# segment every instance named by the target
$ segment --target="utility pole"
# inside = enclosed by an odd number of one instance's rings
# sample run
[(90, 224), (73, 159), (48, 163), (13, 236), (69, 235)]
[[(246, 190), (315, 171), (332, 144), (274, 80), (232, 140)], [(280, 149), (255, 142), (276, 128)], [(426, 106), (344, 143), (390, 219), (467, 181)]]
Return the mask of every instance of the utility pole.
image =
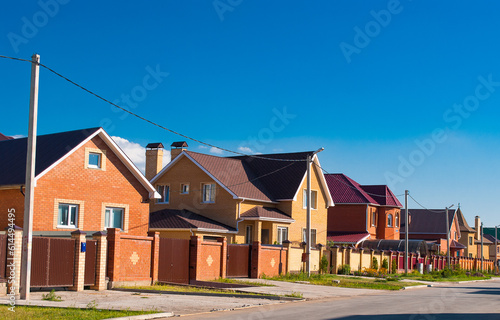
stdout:
[(320, 148), (307, 157), (307, 198), (306, 196), (307, 201), (306, 234), (306, 260), (307, 258), (306, 267), (306, 272), (309, 278), (310, 274), (310, 260), (311, 238), (311, 165), (313, 157), (318, 153), (324, 150), (324, 148)]
[(482, 273), (484, 269), (483, 268), (484, 252), (484, 247), (483, 249), (484, 244), (483, 239), (483, 224), (482, 221), (480, 226), (481, 242), (481, 271)]
[(450, 268), (451, 268), (450, 263), (451, 259), (450, 258), (450, 231), (449, 216), (448, 209), (454, 206), (454, 204), (453, 204), (450, 206), (445, 208), (445, 212), (446, 218), (445, 216), (446, 221), (446, 225), (447, 243), (447, 267)]
[(409, 191), (405, 189), (405, 247), (404, 262), (405, 274), (409, 273), (408, 272), (408, 260), (409, 240), (409, 224), (408, 203), (408, 197)]
[(39, 82), (39, 70), (40, 56), (37, 54), (33, 54), (32, 59), (31, 77), (30, 100), (29, 127), (27, 143), (27, 151), (25, 185), (24, 218), (23, 231), (22, 252), (21, 275), (21, 286), (20, 291), (21, 299), (25, 300), (29, 300), (30, 296), (32, 239), (33, 219), (34, 190), (35, 168), (36, 143), (37, 127), (38, 98)]
[(495, 268), (497, 275), (499, 271), (498, 268), (498, 244), (497, 231), (498, 227), (496, 224), (495, 229), (495, 263)]

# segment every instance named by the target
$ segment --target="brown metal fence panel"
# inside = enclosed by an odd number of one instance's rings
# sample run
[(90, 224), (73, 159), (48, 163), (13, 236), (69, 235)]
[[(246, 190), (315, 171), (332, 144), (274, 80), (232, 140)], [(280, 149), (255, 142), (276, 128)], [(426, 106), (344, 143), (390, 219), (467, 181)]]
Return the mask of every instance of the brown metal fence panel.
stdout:
[(251, 255), (250, 245), (238, 244), (227, 244), (227, 277), (250, 277), (250, 253)]
[(85, 268), (84, 285), (87, 286), (95, 285), (96, 268), (97, 252), (97, 240), (87, 240), (86, 245)]
[(159, 281), (189, 284), (189, 240), (183, 239), (174, 239), (160, 238), (159, 259), (159, 268), (158, 279)]
[(4, 235), (0, 235), (0, 279), (4, 279), (6, 278), (6, 274), (7, 254), (7, 236), (5, 233)]
[(45, 287), (68, 286), (73, 286), (75, 251), (76, 240), (72, 239), (44, 238), (42, 237), (33, 237), (32, 246), (32, 259), (31, 282), (31, 287)]

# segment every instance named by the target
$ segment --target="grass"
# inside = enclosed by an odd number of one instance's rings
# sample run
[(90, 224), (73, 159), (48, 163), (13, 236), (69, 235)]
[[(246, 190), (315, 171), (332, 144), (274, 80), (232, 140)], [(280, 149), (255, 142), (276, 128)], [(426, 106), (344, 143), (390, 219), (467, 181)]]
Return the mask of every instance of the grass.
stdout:
[(484, 280), (491, 279), (490, 275), (486, 274), (482, 277), (478, 276), (468, 275), (461, 271), (453, 271), (448, 273), (441, 271), (435, 271), (425, 274), (418, 274), (412, 273), (399, 275), (399, 278), (404, 279), (418, 280), (422, 281), (441, 282), (450, 282), (465, 281)]
[(150, 286), (125, 286), (119, 287), (126, 289), (147, 290), (164, 291), (194, 293), (211, 293), (233, 295), (257, 295), (262, 296), (260, 295), (272, 296), (270, 295), (262, 294), (258, 293), (244, 292), (240, 292), (234, 291), (230, 289), (229, 290), (210, 288), (199, 287), (189, 286), (179, 286), (164, 284), (157, 284)]
[(240, 284), (252, 286), (262, 286), (273, 287), (274, 285), (268, 283), (256, 282), (249, 281), (245, 280), (240, 280), (224, 278), (220, 278), (216, 280), (213, 280), (213, 282), (227, 283), (234, 284)]
[(52, 289), (49, 294), (44, 294), (42, 295), (42, 299), (48, 301), (58, 301), (58, 302), (62, 301), (62, 299), (61, 297), (56, 295), (55, 293), (55, 289)]
[[(272, 280), (293, 282), (302, 281), (307, 281), (313, 285), (321, 285), (338, 287), (351, 288), (377, 289), (380, 290), (399, 290), (405, 287), (410, 286), (421, 285), (421, 283), (414, 282), (406, 283), (401, 282), (392, 278), (387, 279), (351, 277), (332, 275), (334, 274), (321, 274), (323, 275), (313, 274), (308, 278), (306, 274), (302, 273), (300, 274), (290, 274), (273, 277), (265, 277), (265, 279)], [(336, 279), (338, 283), (334, 282)]]
[(146, 314), (159, 313), (156, 311), (127, 311), (111, 310), (89, 309), (67, 308), (40, 307), (36, 306), (14, 306), (15, 313), (7, 309), (11, 306), (0, 305), (0, 313), (7, 316), (7, 318), (12, 319), (56, 319), (54, 320), (63, 319), (74, 319), (93, 320), (140, 315)]

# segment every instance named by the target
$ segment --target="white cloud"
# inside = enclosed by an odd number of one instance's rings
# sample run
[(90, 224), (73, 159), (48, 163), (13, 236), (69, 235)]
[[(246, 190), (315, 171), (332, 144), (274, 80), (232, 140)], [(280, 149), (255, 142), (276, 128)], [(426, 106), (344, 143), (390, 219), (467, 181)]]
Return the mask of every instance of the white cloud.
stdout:
[(24, 135), (12, 135), (14, 136), (10, 136), (15, 139), (23, 138), (27, 137)]
[(208, 147), (204, 145), (199, 145), (198, 148), (201, 149), (208, 149)]
[(215, 147), (211, 147), (210, 149), (210, 153), (217, 154), (219, 155), (224, 153), (224, 151), (220, 149)]
[(252, 154), (254, 153), (251, 148), (247, 147), (242, 147), (242, 146), (238, 148), (238, 150), (244, 153), (248, 154)]
[[(139, 169), (143, 174), (145, 171), (145, 147), (143, 147), (139, 144), (117, 136), (112, 136), (112, 138), (130, 159)], [(163, 167), (170, 161), (170, 152), (165, 150), (163, 157)]]

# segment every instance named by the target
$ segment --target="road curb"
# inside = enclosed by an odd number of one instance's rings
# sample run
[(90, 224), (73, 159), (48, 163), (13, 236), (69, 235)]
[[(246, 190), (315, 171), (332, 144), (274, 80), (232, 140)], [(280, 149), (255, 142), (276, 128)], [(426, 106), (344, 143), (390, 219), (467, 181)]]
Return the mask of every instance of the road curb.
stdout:
[(134, 316), (123, 317), (113, 318), (109, 318), (103, 320), (144, 320), (153, 319), (164, 318), (175, 317), (174, 313), (170, 312), (163, 312), (165, 313), (149, 314)]
[(403, 287), (402, 290), (406, 290), (418, 288), (423, 288), (432, 287), (435, 285), (429, 284), (427, 285), (421, 285), (413, 286)]

